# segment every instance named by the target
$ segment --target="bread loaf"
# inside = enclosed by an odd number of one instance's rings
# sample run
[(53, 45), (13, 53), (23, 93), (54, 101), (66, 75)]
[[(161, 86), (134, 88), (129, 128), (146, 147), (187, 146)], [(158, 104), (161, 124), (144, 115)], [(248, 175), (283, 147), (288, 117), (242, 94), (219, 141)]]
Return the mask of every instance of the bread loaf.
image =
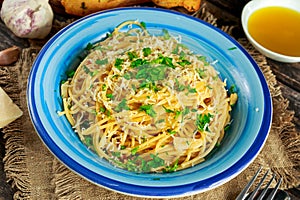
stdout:
[(144, 3), (152, 2), (158, 6), (165, 8), (182, 7), (183, 7), (189, 12), (193, 12), (199, 9), (200, 7), (201, 0), (99, 0), (61, 0), (61, 3), (65, 9), (66, 13), (78, 16), (83, 16), (99, 11), (112, 8), (130, 6), (134, 5), (138, 5)]

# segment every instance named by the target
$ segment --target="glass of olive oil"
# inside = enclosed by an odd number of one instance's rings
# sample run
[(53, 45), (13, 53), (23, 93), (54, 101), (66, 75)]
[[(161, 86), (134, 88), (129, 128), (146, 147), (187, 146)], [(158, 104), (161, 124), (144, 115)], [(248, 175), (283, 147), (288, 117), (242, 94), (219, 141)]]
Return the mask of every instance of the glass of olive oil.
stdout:
[(243, 28), (248, 39), (259, 52), (272, 59), (283, 62), (300, 62), (300, 0), (252, 0), (247, 3), (243, 9), (241, 19)]
[(248, 20), (248, 30), (250, 35), (260, 44), (266, 48), (270, 50), (284, 55), (300, 57), (300, 12), (292, 9), (283, 7), (275, 6), (271, 6), (269, 7), (261, 8), (252, 13)]

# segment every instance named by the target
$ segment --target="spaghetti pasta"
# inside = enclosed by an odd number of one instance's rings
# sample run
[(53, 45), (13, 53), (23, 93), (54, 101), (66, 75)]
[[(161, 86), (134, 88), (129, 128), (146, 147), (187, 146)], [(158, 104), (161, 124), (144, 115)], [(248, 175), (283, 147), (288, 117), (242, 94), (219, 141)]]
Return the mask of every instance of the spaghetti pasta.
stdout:
[[(145, 28), (145, 24), (135, 21), (126, 21), (115, 29), (106, 39), (93, 45), (89, 44), (89, 52), (85, 58), (78, 67), (72, 77), (62, 84), (63, 111), (59, 114), (65, 115), (83, 143), (100, 156), (106, 159), (114, 165), (127, 170), (137, 172), (171, 172), (193, 166), (204, 161), (206, 156), (219, 144), (224, 135), (225, 129), (230, 123), (230, 115), (231, 107), (237, 99), (236, 93), (226, 91), (226, 82), (220, 79), (216, 70), (206, 61), (204, 56), (197, 55), (180, 43), (179, 39), (172, 36), (164, 29), (161, 35), (150, 35)], [(127, 32), (121, 32), (122, 27), (128, 25), (140, 25), (141, 29), (131, 27)]]

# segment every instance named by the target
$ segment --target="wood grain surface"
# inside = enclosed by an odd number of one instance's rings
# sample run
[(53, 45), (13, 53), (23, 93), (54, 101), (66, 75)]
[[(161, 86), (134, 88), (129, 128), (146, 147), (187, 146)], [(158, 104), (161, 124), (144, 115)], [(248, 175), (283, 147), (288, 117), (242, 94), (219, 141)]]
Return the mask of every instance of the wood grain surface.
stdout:
[[(272, 70), (275, 75), (280, 86), (284, 97), (289, 100), (289, 109), (295, 112), (294, 122), (298, 131), (300, 131), (300, 82), (300, 63), (282, 63), (269, 59), (268, 58), (268, 63), (271, 67)], [(241, 28), (240, 19), (241, 12), (243, 7), (249, 0), (203, 0), (201, 4), (205, 3), (210, 12), (218, 18), (218, 24), (230, 25), (234, 25), (233, 36), (237, 38), (245, 36)], [(6, 27), (1, 20), (0, 23), (0, 51), (15, 45), (21, 48), (25, 48), (29, 46), (31, 41), (14, 36)], [(14, 192), (10, 184), (6, 182), (6, 180), (2, 160), (5, 154), (5, 150), (4, 146), (5, 142), (0, 128), (0, 200), (4, 199), (6, 200), (13, 199)], [(56, 15), (61, 18), (70, 17), (65, 12), (59, 0), (50, 0), (50, 3)], [(294, 199), (300, 199), (299, 186), (298, 188), (294, 188), (288, 191)], [(0, 87), (6, 87), (0, 81)], [(0, 0), (1, 4), (4, 0)]]

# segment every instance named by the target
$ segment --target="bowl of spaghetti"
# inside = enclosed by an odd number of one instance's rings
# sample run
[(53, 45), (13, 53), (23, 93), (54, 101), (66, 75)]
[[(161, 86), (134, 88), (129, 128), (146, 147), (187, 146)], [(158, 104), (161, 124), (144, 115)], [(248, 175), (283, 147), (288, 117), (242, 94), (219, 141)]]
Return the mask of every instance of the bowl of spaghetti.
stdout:
[(124, 8), (105, 11), (87, 16), (67, 26), (50, 39), (40, 52), (31, 70), (28, 83), (28, 105), (32, 122), (43, 142), (58, 159), (72, 170), (93, 183), (118, 192), (141, 197), (176, 197), (194, 194), (214, 188), (234, 178), (253, 161), (261, 149), (266, 139), (270, 128), (272, 112), (270, 93), (263, 75), (253, 59), (239, 44), (224, 32), (196, 18), (169, 10), (149, 8)]

